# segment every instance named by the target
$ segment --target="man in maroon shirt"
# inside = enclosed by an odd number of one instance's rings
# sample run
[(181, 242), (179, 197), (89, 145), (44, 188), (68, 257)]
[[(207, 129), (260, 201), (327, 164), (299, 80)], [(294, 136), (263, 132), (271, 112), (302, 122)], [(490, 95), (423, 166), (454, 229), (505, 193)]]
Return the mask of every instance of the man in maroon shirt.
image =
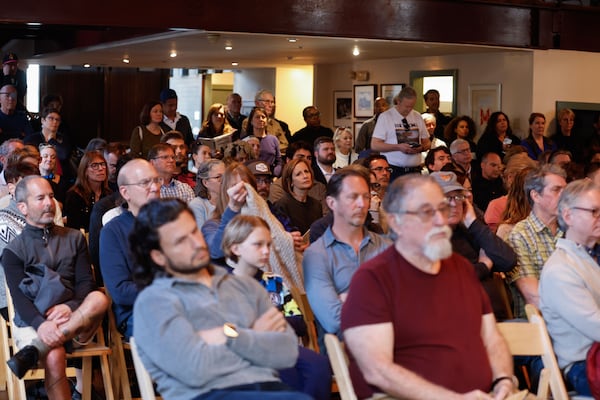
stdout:
[(512, 375), (512, 358), (503, 338), (497, 329), (489, 300), (467, 260), (451, 250), (451, 231), (448, 226), (449, 205), (439, 185), (430, 177), (412, 174), (399, 178), (390, 185), (383, 203), (389, 226), (396, 235), (395, 243), (384, 252), (362, 265), (353, 277), (347, 299), (342, 308), (342, 330), (350, 356), (350, 374), (358, 398), (365, 399), (381, 393), (394, 398), (413, 399), (503, 399), (514, 390)]

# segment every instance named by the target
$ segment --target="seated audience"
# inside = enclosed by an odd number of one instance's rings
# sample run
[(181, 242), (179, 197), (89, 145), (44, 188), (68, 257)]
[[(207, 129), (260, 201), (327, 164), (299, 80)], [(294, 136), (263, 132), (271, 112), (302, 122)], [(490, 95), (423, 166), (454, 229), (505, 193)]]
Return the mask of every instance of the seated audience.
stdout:
[[(451, 232), (447, 224), (450, 207), (439, 185), (431, 177), (413, 174), (400, 177), (390, 185), (383, 203), (390, 227), (396, 235), (395, 243), (382, 253), (363, 264), (353, 276), (348, 295), (342, 309), (342, 329), (350, 361), (350, 375), (358, 399), (373, 398), (450, 399), (454, 398), (491, 399), (504, 399), (514, 390), (512, 357), (504, 340), (497, 328), (488, 297), (473, 272), (473, 267), (462, 256), (452, 253)], [(415, 308), (408, 304), (419, 304)]]
[(496, 233), (502, 240), (507, 240), (510, 233), (516, 224), (528, 217), (531, 211), (531, 206), (528, 200), (527, 194), (525, 192), (525, 179), (529, 172), (536, 168), (535, 166), (528, 166), (519, 171), (514, 177), (506, 198), (506, 206), (501, 216), (499, 224)]
[(46, 143), (41, 143), (39, 146), (41, 160), (39, 166), (39, 172), (41, 176), (48, 180), (53, 190), (55, 198), (62, 204), (65, 202), (66, 193), (69, 188), (67, 181), (56, 169), (57, 165), (57, 153), (54, 145)]
[(433, 147), (428, 151), (424, 161), (425, 166), (426, 166), (429, 173), (441, 171), (444, 165), (452, 163), (452, 158), (449, 149), (445, 146)]
[(558, 219), (560, 227), (565, 231), (565, 237), (558, 239), (555, 250), (544, 265), (539, 282), (540, 308), (547, 325), (559, 366), (565, 373), (565, 380), (576, 390), (578, 395), (591, 396), (586, 359), (593, 344), (600, 342), (600, 274), (598, 249), (600, 240), (600, 190), (591, 180), (577, 180), (568, 184), (561, 194), (558, 203)]
[(328, 137), (320, 137), (315, 140), (314, 145), (312, 164), (312, 168), (314, 175), (312, 179), (326, 185), (331, 177), (335, 172), (334, 166), (336, 159), (335, 145), (332, 138)]
[(140, 292), (134, 307), (134, 335), (141, 359), (163, 398), (173, 400), (204, 400), (222, 398), (240, 399), (307, 400), (311, 396), (293, 391), (279, 380), (276, 370), (293, 366), (298, 356), (297, 337), (280, 312), (272, 304), (266, 291), (253, 279), (228, 275), (225, 269), (211, 265), (207, 245), (195, 222), (191, 211), (179, 199), (161, 199), (150, 202), (140, 210), (132, 233), (131, 248), (138, 265), (134, 277), (145, 289)]
[[(222, 247), (227, 259), (227, 266), (234, 275), (253, 277), (269, 292), (269, 297), (274, 307), (284, 314), (288, 322), (294, 329), (297, 335), (301, 337), (307, 334), (306, 326), (300, 310), (282, 276), (273, 273), (269, 265), (269, 259), (272, 242), (269, 225), (260, 217), (249, 215), (238, 215), (227, 225), (223, 237)], [(282, 381), (296, 390), (309, 394), (316, 400), (329, 400), (331, 396), (331, 372), (327, 358), (303, 347), (299, 347), (299, 354), (295, 367), (277, 371)]]
[(344, 167), (350, 165), (358, 159), (358, 155), (353, 150), (352, 144), (353, 138), (353, 134), (349, 128), (337, 128), (333, 136), (336, 152), (336, 160), (333, 166), (336, 169)]
[(161, 188), (161, 198), (176, 197), (187, 203), (189, 203), (195, 196), (193, 189), (187, 184), (175, 179), (175, 175), (177, 170), (175, 151), (171, 145), (164, 143), (159, 143), (151, 148), (148, 154), (148, 160), (154, 167), (163, 181)]
[[(426, 127), (429, 134), (430, 145), (430, 149), (444, 146), (448, 147), (445, 141), (435, 136), (436, 127), (437, 125), (436, 118), (434, 114), (427, 113), (423, 113), (422, 116)], [(422, 151), (421, 154), (422, 164), (426, 166), (427, 165), (425, 161), (429, 151)], [(427, 173), (424, 167), (422, 173)]]
[(111, 193), (108, 184), (107, 164), (101, 152), (95, 151), (85, 153), (80, 163), (77, 174), (77, 178), (74, 186), (70, 188), (66, 195), (64, 207), (64, 215), (66, 218), (66, 226), (75, 229), (84, 229), (87, 233), (89, 230), (91, 210), (96, 202)]
[(264, 161), (269, 165), (273, 175), (278, 177), (281, 175), (282, 163), (282, 159), (279, 141), (276, 137), (268, 132), (267, 127), (267, 122), (268, 118), (265, 108), (255, 107), (251, 111), (248, 120), (247, 129), (246, 131), (249, 136), (254, 136), (260, 140), (260, 143), (258, 159)]
[(199, 165), (197, 176), (196, 190), (199, 195), (190, 201), (188, 205), (193, 212), (199, 228), (210, 218), (216, 206), (220, 193), (222, 180), (225, 170), (225, 165), (221, 160), (213, 159), (209, 159)]
[(117, 164), (120, 159), (127, 154), (127, 147), (123, 144), (119, 142), (112, 142), (107, 144), (106, 148), (104, 150), (104, 157), (107, 162), (108, 174), (108, 184), (110, 189), (114, 192), (118, 192), (117, 177)]
[(474, 203), (483, 211), (486, 210), (490, 201), (507, 194), (501, 177), (503, 169), (502, 161), (499, 155), (493, 152), (484, 154), (481, 158), (481, 173), (476, 175), (472, 180), (473, 198)]
[(460, 169), (462, 174), (466, 174), (470, 181), (471, 181), (476, 174), (472, 173), (478, 168), (475, 167), (475, 163), (470, 147), (469, 142), (464, 139), (457, 139), (450, 143), (450, 150), (452, 158), (453, 164)]
[(191, 157), (192, 157), (190, 165), (188, 168), (190, 171), (196, 174), (201, 163), (211, 159), (211, 151), (210, 147), (206, 146), (199, 141), (194, 141), (191, 147)]
[(367, 218), (371, 196), (370, 192), (369, 177), (366, 169), (360, 166), (350, 166), (341, 169), (332, 177), (327, 187), (327, 202), (333, 216), (332, 224), (328, 226), (323, 235), (309, 246), (304, 252), (303, 265), (305, 289), (312, 309), (321, 328), (319, 337), (321, 349), (324, 349), (322, 333), (332, 333), (341, 337), (340, 323), (342, 305), (347, 297), (352, 277), (362, 263), (380, 253), (390, 245), (389, 241), (381, 236), (368, 230), (364, 225)]
[(310, 164), (307, 160), (299, 159), (293, 159), (286, 164), (281, 177), (282, 185), (285, 195), (274, 204), (276, 210), (281, 213), (289, 216), (293, 227), (304, 235), (309, 229), (312, 223), (323, 216), (321, 204), (315, 199), (309, 196), (308, 193), (313, 184), (313, 173)]
[(500, 110), (491, 114), (485, 129), (477, 144), (476, 156), (478, 160), (482, 160), (483, 156), (488, 153), (493, 152), (497, 154), (501, 159), (510, 148), (521, 143), (521, 139), (512, 133), (508, 116)]
[(165, 134), (161, 140), (161, 143), (165, 143), (171, 145), (175, 153), (175, 172), (173, 178), (188, 185), (194, 190), (196, 182), (196, 175), (188, 170), (188, 148), (181, 133), (177, 131), (170, 131)]
[[(269, 134), (276, 136), (279, 141), (281, 153), (285, 153), (292, 135), (289, 130), (288, 124), (275, 118), (276, 106), (275, 98), (272, 92), (268, 90), (262, 89), (255, 94), (255, 106), (262, 108), (266, 111), (268, 119), (266, 128)], [(242, 122), (242, 137), (247, 136), (247, 125), (250, 121), (248, 118)]]
[(446, 143), (450, 144), (457, 139), (461, 139), (466, 140), (469, 144), (473, 159), (476, 157), (476, 149), (475, 136), (477, 135), (477, 131), (475, 123), (472, 118), (466, 115), (456, 117), (450, 121), (444, 130), (444, 136)]

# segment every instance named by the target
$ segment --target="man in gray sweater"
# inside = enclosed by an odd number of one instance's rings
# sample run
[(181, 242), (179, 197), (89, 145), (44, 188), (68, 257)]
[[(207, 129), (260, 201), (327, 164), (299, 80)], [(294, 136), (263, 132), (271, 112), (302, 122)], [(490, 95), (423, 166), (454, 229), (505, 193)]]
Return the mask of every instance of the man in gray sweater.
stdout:
[(141, 358), (163, 397), (174, 400), (231, 398), (240, 399), (263, 399), (306, 400), (311, 398), (293, 390), (280, 382), (275, 370), (293, 366), (298, 354), (297, 339), (293, 330), (270, 301), (267, 292), (253, 278), (230, 275), (224, 269), (211, 265), (208, 248), (191, 211), (182, 201), (174, 199), (158, 199), (148, 203), (140, 210), (130, 237), (131, 249), (140, 268), (134, 272), (134, 279), (141, 285), (148, 285), (137, 297), (134, 307), (134, 335)]

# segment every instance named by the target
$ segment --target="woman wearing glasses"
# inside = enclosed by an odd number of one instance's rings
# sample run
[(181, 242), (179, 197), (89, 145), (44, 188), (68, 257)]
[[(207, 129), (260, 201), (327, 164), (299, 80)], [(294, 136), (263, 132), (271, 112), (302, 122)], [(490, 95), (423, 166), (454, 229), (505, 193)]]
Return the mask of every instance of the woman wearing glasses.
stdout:
[(222, 179), (225, 169), (225, 165), (221, 160), (213, 159), (209, 159), (200, 164), (198, 168), (196, 184), (195, 188), (197, 195), (188, 205), (193, 211), (198, 227), (201, 227), (211, 216), (215, 209), (220, 194)]
[(67, 137), (58, 131), (61, 123), (61, 119), (60, 110), (53, 108), (44, 108), (41, 114), (41, 131), (32, 134), (24, 138), (24, 143), (38, 147), (42, 144), (50, 144), (54, 146), (57, 158), (56, 169), (55, 173), (67, 177), (74, 177), (74, 172), (70, 166), (69, 161), (72, 149), (72, 146)]
[(67, 181), (57, 170), (57, 152), (54, 145), (47, 143), (42, 143), (39, 145), (39, 149), (41, 160), (39, 166), (40, 175), (49, 181), (53, 190), (55, 198), (62, 204), (64, 204), (66, 192), (69, 187)]
[(110, 193), (108, 186), (108, 181), (107, 164), (101, 152), (95, 151), (91, 151), (85, 153), (80, 162), (75, 183), (67, 192), (65, 201), (64, 214), (67, 219), (66, 226), (76, 229), (83, 229), (88, 233), (89, 227), (91, 210), (96, 202)]

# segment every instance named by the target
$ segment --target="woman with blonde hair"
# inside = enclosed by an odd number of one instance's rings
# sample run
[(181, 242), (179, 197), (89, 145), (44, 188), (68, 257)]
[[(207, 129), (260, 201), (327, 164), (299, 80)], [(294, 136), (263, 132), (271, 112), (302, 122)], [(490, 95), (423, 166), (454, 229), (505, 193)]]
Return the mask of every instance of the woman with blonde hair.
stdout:
[(333, 140), (335, 145), (336, 159), (335, 163), (333, 165), (334, 168), (341, 168), (351, 164), (358, 159), (358, 154), (354, 152), (353, 147), (353, 135), (350, 129), (346, 127), (338, 127), (334, 133)]
[(216, 103), (211, 105), (208, 111), (206, 119), (203, 121), (201, 129), (198, 135), (199, 137), (212, 138), (226, 134), (233, 133), (232, 141), (238, 140), (240, 137), (236, 129), (231, 126), (226, 118), (224, 105), (220, 103)]

